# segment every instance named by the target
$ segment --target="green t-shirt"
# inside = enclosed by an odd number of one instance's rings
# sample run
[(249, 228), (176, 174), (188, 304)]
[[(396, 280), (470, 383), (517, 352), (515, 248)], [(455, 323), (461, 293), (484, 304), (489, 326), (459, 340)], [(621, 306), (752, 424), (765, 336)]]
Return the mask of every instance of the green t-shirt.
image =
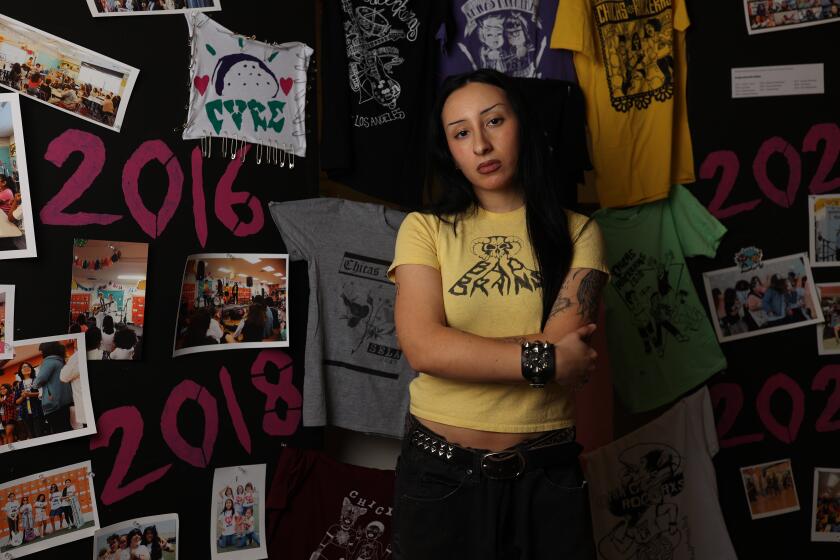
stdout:
[(631, 412), (641, 412), (667, 404), (727, 366), (726, 362), (690, 277), (684, 258), (699, 255), (713, 257), (726, 230), (683, 186), (677, 185), (672, 188), (668, 199), (630, 208), (598, 210), (594, 215), (605, 239), (607, 261), (611, 275), (609, 287), (606, 291), (607, 337), (615, 387), (622, 401)]

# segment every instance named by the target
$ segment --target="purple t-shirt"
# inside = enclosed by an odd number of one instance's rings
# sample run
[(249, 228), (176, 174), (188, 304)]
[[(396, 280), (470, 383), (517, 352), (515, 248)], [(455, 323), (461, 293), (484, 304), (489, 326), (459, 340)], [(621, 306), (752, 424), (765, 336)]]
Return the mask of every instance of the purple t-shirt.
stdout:
[(564, 49), (551, 49), (549, 43), (559, 0), (452, 0), (454, 29), (442, 29), (439, 35), (443, 48), (439, 68), (439, 79), (481, 68), (491, 68), (515, 77), (546, 78), (577, 82), (572, 52)]

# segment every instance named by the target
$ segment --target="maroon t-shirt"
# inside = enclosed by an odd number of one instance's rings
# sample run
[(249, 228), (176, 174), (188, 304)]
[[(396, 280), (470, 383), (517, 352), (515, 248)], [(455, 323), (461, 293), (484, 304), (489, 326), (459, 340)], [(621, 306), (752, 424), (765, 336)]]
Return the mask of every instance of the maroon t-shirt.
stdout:
[(354, 466), (338, 462), (321, 452), (288, 448), (282, 451), (266, 503), (268, 547), (269, 558), (288, 560), (360, 560), (364, 559), (381, 560), (390, 557), (390, 534), (394, 494), (395, 472)]

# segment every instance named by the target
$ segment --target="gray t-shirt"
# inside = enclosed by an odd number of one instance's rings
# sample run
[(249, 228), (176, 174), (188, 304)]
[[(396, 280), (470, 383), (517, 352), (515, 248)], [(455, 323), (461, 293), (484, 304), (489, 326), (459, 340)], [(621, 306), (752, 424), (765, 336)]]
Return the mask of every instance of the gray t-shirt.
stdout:
[(406, 214), (378, 205), (328, 198), (270, 204), (271, 214), (282, 236), (291, 260), (307, 260), (310, 289), (303, 398), (303, 422), (305, 426), (332, 425), (356, 431), (401, 437), (408, 404), (408, 385), (415, 376), (398, 345), (394, 319), (395, 288), (386, 276), (393, 257), (396, 234)]
[(590, 485), (589, 492), (594, 535), (600, 558), (611, 560), (654, 557), (675, 560), (707, 559), (734, 560), (736, 556), (725, 525), (718, 499), (716, 479), (712, 458), (719, 449), (709, 392), (705, 387), (680, 401), (656, 420), (621, 438), (584, 456), (586, 476)]

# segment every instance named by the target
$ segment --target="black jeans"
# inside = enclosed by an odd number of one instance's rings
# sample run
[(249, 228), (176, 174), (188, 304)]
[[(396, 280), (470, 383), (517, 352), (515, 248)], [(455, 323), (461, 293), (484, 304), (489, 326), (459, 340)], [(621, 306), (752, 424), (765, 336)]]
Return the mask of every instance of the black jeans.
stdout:
[[(497, 480), (487, 478), (481, 471), (452, 464), (411, 445), (406, 436), (397, 466), (392, 552), (395, 560), (479, 560), (595, 559), (586, 485), (575, 453), (561, 464), (527, 470), (517, 478)], [(573, 442), (561, 445), (579, 445)]]

